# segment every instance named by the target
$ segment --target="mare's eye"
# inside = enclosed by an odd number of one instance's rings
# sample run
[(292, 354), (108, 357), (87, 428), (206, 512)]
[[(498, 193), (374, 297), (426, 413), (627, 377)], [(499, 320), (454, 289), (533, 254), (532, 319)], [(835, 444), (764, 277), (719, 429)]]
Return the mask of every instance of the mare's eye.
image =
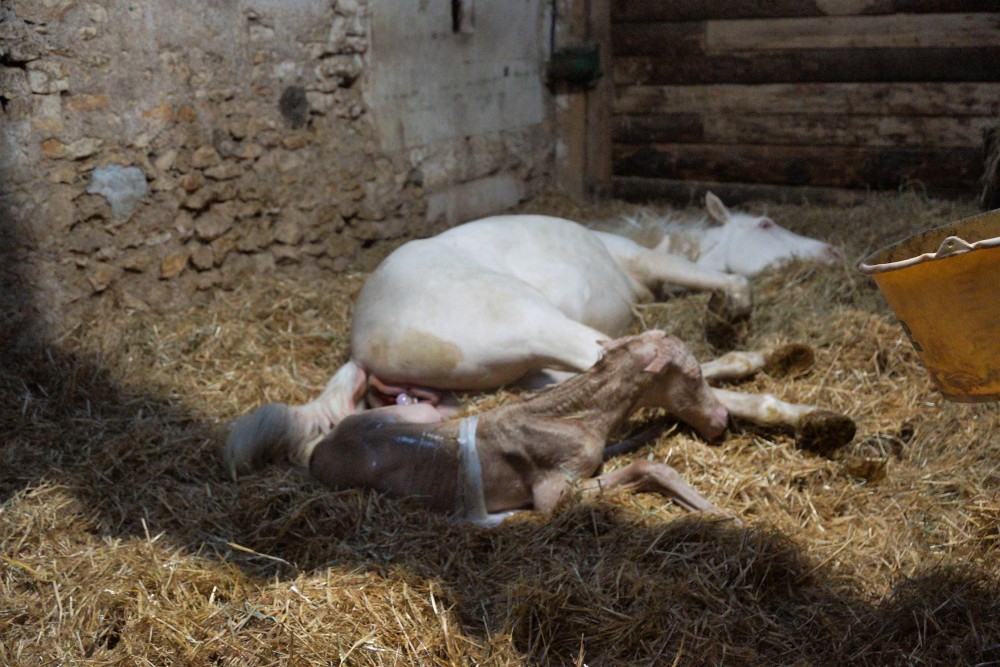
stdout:
[(767, 230), (771, 229), (775, 227), (775, 223), (771, 220), (766, 217), (758, 222), (758, 228), (762, 230)]

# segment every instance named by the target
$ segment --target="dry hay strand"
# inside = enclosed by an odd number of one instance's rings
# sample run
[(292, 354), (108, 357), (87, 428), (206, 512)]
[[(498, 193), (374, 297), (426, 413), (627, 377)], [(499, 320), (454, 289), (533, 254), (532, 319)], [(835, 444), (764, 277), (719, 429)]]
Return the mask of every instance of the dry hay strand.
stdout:
[[(327, 493), (298, 472), (274, 467), (232, 483), (222, 471), (217, 452), (226, 421), (265, 401), (303, 402), (315, 396), (347, 353), (350, 306), (364, 276), (261, 276), (204, 304), (161, 316), (104, 306), (62, 340), (0, 369), (0, 392), (8, 409), (0, 413), (0, 664), (380, 665), (917, 664), (989, 664), (1000, 659), (1000, 442), (996, 407), (942, 402), (874, 287), (852, 270), (794, 265), (755, 281), (756, 299), (746, 343), (751, 346), (809, 345), (815, 356), (811, 370), (765, 373), (739, 386), (850, 414), (859, 428), (853, 443), (825, 457), (801, 449), (792, 434), (736, 424), (721, 444), (708, 445), (683, 426), (668, 429), (634, 453), (607, 461), (610, 469), (641, 456), (673, 465), (696, 488), (742, 521), (687, 516), (659, 496), (613, 493), (589, 502), (569, 493), (552, 518), (527, 513), (492, 531), (469, 528), (368, 492)], [(962, 206), (905, 193), (846, 209), (786, 205), (769, 211), (790, 228), (839, 238), (852, 260), (896, 237), (965, 215)], [(639, 309), (636, 328), (659, 327), (681, 336), (702, 359), (714, 354), (703, 333), (707, 295), (686, 295)], [(468, 398), (470, 412), (518, 399), (511, 391)], [(578, 216), (606, 217), (620, 202)], [(642, 414), (631, 426), (638, 430), (657, 414)]]

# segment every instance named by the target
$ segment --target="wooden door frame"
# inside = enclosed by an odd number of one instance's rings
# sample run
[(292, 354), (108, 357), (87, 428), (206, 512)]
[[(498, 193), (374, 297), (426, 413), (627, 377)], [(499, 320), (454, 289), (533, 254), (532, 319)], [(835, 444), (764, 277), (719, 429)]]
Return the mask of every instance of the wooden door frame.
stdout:
[(609, 195), (611, 191), (611, 145), (613, 85), (610, 69), (612, 62), (610, 0), (554, 0), (556, 8), (555, 45), (562, 46), (578, 43), (597, 44), (599, 51), (602, 74), (593, 86), (587, 87), (577, 84), (553, 83), (556, 135), (555, 184), (558, 189), (576, 199), (588, 200)]

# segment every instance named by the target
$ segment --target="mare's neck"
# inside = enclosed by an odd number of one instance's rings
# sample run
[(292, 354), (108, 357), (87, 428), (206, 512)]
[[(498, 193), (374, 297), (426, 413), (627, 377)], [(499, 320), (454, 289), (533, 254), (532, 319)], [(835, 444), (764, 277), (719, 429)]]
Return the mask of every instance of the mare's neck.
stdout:
[(722, 225), (703, 228), (700, 240), (700, 252), (696, 263), (701, 267), (726, 272), (727, 268), (724, 246), (728, 231), (727, 227)]

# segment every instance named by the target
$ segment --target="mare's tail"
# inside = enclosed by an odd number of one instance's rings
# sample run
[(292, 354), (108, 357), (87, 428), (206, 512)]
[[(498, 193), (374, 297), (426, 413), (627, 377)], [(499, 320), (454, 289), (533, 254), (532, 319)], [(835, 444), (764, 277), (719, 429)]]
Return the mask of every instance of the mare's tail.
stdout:
[(318, 443), (339, 421), (358, 410), (358, 404), (364, 392), (366, 376), (363, 370), (353, 361), (349, 361), (336, 372), (317, 399), (302, 406), (291, 406), (280, 403), (266, 404), (234, 421), (223, 450), (224, 464), (232, 477), (259, 469), (269, 464), (285, 460), (299, 467), (307, 467), (313, 450)]

